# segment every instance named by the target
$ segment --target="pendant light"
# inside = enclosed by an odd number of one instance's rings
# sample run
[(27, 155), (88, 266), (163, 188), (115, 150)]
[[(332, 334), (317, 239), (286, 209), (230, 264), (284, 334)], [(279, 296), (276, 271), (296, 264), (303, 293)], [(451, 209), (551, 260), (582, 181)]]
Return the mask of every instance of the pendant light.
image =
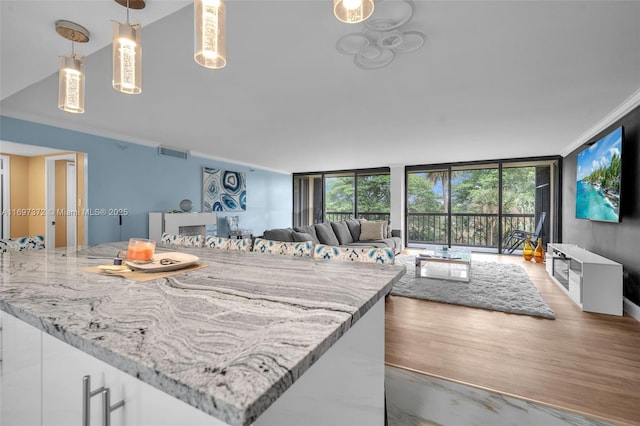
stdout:
[(84, 56), (75, 54), (74, 47), (75, 42), (85, 43), (89, 41), (89, 32), (83, 27), (70, 21), (62, 20), (58, 20), (55, 24), (55, 29), (58, 34), (72, 42), (72, 52), (70, 56), (60, 56), (58, 108), (64, 111), (72, 113), (84, 113), (85, 96), (84, 91), (85, 86), (84, 65)]
[(225, 67), (227, 62), (226, 42), (225, 31), (225, 21), (226, 9), (223, 0), (194, 0), (195, 48), (194, 59), (200, 65), (207, 68), (218, 69)]
[(141, 35), (141, 27), (138, 23), (133, 25), (129, 23), (129, 8), (140, 9), (145, 7), (145, 0), (114, 0), (119, 4), (127, 7), (127, 19), (126, 23), (113, 22), (113, 77), (112, 84), (114, 89), (127, 94), (139, 94), (142, 90), (142, 58)]
[(374, 0), (333, 0), (333, 8), (334, 14), (339, 21), (346, 23), (359, 23), (364, 21), (370, 17), (374, 10)]

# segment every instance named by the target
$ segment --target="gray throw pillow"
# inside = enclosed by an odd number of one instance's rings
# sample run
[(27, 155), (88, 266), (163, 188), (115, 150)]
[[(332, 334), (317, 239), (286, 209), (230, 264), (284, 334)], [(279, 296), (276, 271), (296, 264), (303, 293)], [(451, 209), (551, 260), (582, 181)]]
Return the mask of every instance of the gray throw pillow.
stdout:
[(294, 230), (292, 234), (293, 234), (294, 241), (299, 242), (313, 241), (313, 238), (311, 234), (307, 233), (299, 232)]
[(328, 223), (319, 223), (314, 225), (320, 243), (335, 246), (339, 245), (339, 242), (333, 230), (332, 226)]
[(357, 219), (349, 219), (345, 221), (348, 227), (353, 239), (353, 241), (358, 241), (360, 240), (360, 236), (361, 230), (360, 221)]
[(332, 228), (338, 240), (340, 245), (348, 244), (354, 241), (350, 231), (346, 222), (342, 221), (340, 222), (330, 222)]
[(283, 228), (281, 229), (276, 229), (268, 230), (264, 231), (263, 238), (269, 240), (288, 242), (294, 242), (293, 235), (293, 228)]
[[(297, 226), (293, 228), (295, 232), (296, 231), (302, 233), (306, 233), (312, 236), (311, 240), (314, 244), (318, 244), (320, 242), (317, 235), (315, 228), (312, 224), (307, 226)], [(306, 241), (310, 241), (308, 240), (303, 240)]]

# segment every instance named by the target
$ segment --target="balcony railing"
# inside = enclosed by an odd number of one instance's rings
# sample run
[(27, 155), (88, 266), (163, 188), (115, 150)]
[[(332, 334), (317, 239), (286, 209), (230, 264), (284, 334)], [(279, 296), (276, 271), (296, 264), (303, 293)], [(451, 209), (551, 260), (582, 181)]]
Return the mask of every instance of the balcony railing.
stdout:
[[(498, 214), (451, 213), (451, 244), (468, 246), (497, 248), (499, 239), (498, 231)], [(409, 213), (407, 220), (408, 243), (420, 243), (449, 244), (448, 237), (449, 215), (445, 213)], [(535, 225), (534, 214), (502, 214), (502, 230), (504, 236), (513, 229), (519, 229), (532, 232)]]
[[(358, 212), (357, 218), (361, 219), (365, 219), (371, 221), (390, 221), (390, 213), (380, 212)], [(354, 214), (351, 212), (325, 212), (325, 221), (329, 222), (334, 221), (341, 221), (353, 218)]]
[[(451, 235), (451, 245), (497, 248), (499, 239), (498, 232), (498, 214), (458, 213), (451, 213), (452, 224)], [(448, 229), (449, 215), (445, 213), (409, 213), (407, 219), (407, 227), (408, 243), (448, 244)], [(534, 214), (502, 214), (502, 229), (503, 235), (507, 235), (511, 230), (516, 229), (533, 232), (536, 224)], [(389, 221), (391, 213), (379, 212), (359, 212), (357, 217), (368, 220), (378, 220)], [(325, 221), (340, 221), (354, 218), (353, 212), (325, 212)]]

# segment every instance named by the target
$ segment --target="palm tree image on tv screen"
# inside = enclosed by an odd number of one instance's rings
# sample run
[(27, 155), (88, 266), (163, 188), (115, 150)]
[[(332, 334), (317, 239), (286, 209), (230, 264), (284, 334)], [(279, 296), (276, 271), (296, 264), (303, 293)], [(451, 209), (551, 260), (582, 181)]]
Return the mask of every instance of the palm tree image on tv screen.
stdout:
[(622, 127), (619, 127), (582, 152), (578, 153), (577, 172), (576, 203), (576, 218), (581, 218), (593, 220), (619, 222), (621, 166)]

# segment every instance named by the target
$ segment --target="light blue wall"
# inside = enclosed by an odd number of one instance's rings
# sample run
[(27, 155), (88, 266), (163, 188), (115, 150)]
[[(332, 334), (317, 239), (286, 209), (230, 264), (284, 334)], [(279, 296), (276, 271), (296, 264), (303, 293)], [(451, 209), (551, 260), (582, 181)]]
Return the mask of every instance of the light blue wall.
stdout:
[(243, 212), (221, 212), (219, 216), (240, 215), (240, 227), (250, 229), (258, 236), (266, 229), (291, 226), (292, 210), (292, 175), (256, 169), (252, 171), (244, 166), (191, 156), (186, 160), (169, 157), (159, 156), (156, 148), (140, 145), (17, 119), (0, 116), (0, 140), (86, 153), (88, 164), (88, 198), (86, 206), (91, 209), (128, 209), (129, 214), (123, 217), (123, 225), (119, 226), (119, 218), (115, 216), (88, 216), (88, 244), (125, 240), (131, 237), (146, 237), (148, 233), (148, 212), (178, 209), (181, 200), (187, 198), (194, 202), (193, 211), (200, 211), (202, 207), (202, 166), (246, 172), (247, 188), (247, 210)]

